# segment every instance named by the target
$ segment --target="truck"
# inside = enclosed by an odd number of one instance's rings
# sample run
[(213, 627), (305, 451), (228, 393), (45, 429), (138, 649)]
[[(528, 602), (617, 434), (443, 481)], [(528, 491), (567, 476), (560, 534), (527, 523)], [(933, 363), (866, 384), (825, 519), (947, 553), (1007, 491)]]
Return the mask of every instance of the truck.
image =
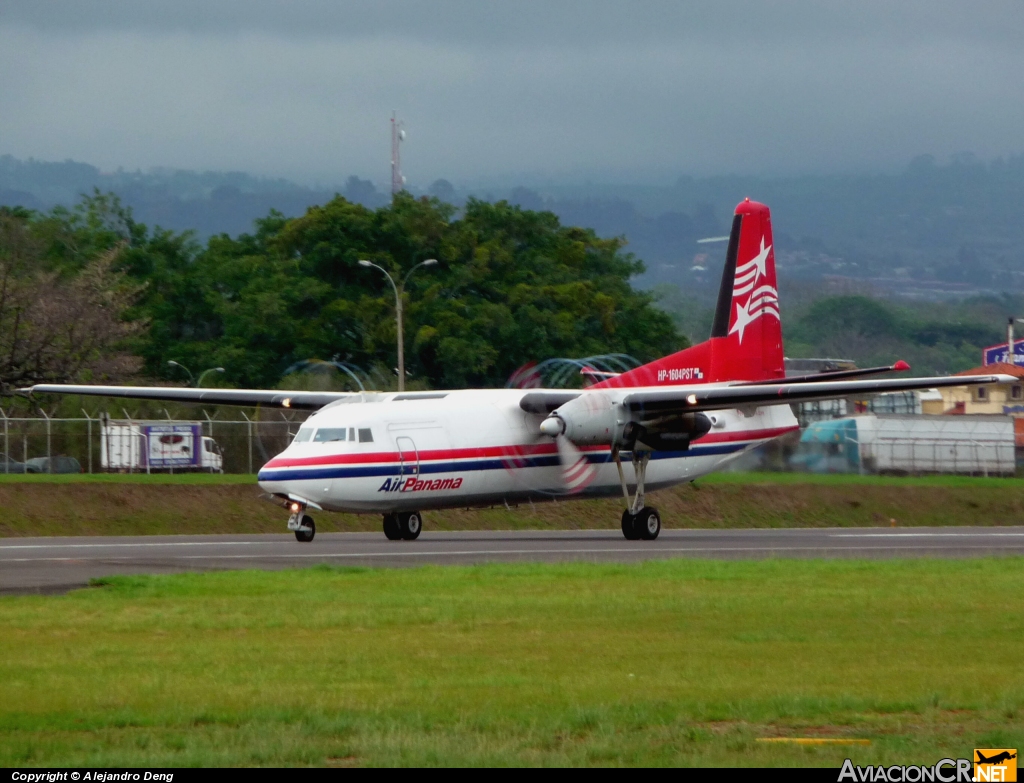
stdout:
[(1009, 415), (939, 415), (865, 414), (812, 423), (801, 434), (800, 445), (791, 460), (793, 468), (820, 473), (879, 473), (902, 474), (942, 473), (978, 475), (1013, 475), (1016, 469), (1014, 423)]
[(202, 422), (174, 421), (119, 421), (104, 419), (101, 425), (101, 468), (110, 471), (196, 471), (223, 472), (223, 455), (215, 439), (202, 435)]

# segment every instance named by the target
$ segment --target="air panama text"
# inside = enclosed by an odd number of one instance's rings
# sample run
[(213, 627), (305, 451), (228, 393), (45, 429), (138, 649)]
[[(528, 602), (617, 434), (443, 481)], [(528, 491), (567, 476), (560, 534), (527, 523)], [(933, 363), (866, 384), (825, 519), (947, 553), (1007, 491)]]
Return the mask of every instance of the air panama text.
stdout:
[(459, 489), (463, 482), (463, 477), (429, 480), (421, 480), (415, 477), (387, 479), (377, 492), (395, 492), (428, 491)]

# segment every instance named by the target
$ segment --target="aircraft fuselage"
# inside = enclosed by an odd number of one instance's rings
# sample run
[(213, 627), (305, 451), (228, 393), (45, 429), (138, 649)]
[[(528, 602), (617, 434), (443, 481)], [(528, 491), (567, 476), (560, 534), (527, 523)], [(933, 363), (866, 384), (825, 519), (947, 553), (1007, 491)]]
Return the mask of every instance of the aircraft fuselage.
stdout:
[[(498, 389), (437, 392), (371, 394), (331, 404), (310, 416), (291, 445), (259, 470), (258, 481), (265, 491), (333, 511), (382, 513), (548, 500), (568, 497), (554, 440), (538, 432), (545, 415), (525, 412), (518, 405), (524, 395), (538, 390)], [(718, 469), (747, 450), (799, 427), (788, 404), (759, 407), (749, 415), (731, 410), (715, 412), (713, 429), (683, 451), (654, 451), (645, 475), (648, 492), (692, 480)], [(623, 494), (609, 444), (580, 448), (597, 471), (593, 480), (576, 498)], [(622, 454), (626, 483), (634, 489), (636, 480), (628, 451)]]

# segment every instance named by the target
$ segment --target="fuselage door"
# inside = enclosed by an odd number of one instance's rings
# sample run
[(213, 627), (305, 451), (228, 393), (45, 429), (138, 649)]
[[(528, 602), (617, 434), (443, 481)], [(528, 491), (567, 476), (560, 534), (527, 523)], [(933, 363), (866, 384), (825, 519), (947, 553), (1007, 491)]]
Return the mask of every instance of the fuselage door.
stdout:
[(401, 477), (415, 476), (419, 476), (419, 455), (415, 443), (411, 437), (404, 435), (395, 437), (395, 442), (398, 450), (401, 467)]

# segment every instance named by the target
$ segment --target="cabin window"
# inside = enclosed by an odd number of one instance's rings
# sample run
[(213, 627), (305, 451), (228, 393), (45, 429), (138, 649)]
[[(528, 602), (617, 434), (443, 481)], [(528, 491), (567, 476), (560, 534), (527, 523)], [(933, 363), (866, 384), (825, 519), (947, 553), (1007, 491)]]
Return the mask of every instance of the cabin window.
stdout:
[(309, 441), (313, 433), (313, 428), (300, 428), (294, 438), (292, 443), (301, 443)]
[(359, 442), (373, 442), (372, 431), (368, 428), (363, 428), (358, 430), (359, 438)]
[(349, 428), (348, 440), (351, 442), (356, 442), (356, 433), (355, 428)]
[(347, 432), (346, 428), (319, 428), (313, 440), (321, 443), (330, 442), (345, 441)]
[(1015, 385), (1011, 387), (1011, 399), (1015, 400), (1019, 400), (1024, 399), (1024, 388), (1020, 385)]

